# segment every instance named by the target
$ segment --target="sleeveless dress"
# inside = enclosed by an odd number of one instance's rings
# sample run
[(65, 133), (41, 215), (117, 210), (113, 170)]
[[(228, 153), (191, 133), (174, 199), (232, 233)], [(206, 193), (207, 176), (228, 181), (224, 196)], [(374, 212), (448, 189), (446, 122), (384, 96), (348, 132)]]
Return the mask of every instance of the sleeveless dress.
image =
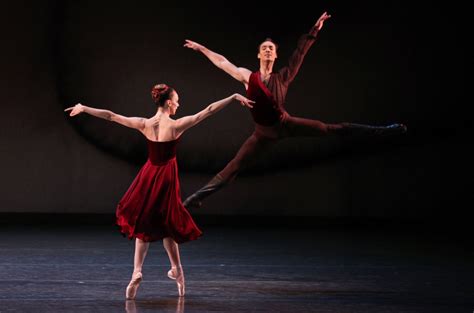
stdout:
[(202, 233), (181, 201), (177, 162), (176, 157), (176, 150), (179, 138), (171, 141), (159, 142), (147, 140), (148, 152), (148, 159), (139, 172), (127, 191), (119, 202), (116, 211), (116, 222), (122, 234), (130, 239), (138, 238), (146, 242), (152, 242), (171, 236), (178, 244), (197, 239)]

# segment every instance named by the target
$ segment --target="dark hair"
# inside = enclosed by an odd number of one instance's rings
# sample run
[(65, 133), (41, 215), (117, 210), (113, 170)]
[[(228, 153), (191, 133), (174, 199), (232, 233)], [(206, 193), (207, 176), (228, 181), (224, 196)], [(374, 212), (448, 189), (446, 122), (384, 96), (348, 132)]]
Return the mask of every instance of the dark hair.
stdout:
[(260, 48), (263, 43), (268, 41), (273, 43), (275, 46), (276, 50), (278, 50), (278, 44), (271, 38), (268, 37), (266, 38), (262, 41), (260, 43), (257, 48), (258, 52), (260, 52)]
[(157, 84), (152, 88), (151, 93), (152, 98), (155, 104), (161, 107), (163, 107), (165, 103), (165, 101), (171, 98), (171, 93), (176, 90), (174, 90), (174, 88), (167, 86), (169, 85), (163, 84)]

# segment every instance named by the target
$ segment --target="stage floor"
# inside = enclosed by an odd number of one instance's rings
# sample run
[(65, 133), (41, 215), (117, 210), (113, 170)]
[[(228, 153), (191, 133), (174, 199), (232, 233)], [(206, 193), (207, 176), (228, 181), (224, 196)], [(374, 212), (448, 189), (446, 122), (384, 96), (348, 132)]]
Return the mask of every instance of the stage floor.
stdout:
[(135, 301), (126, 301), (124, 295), (133, 267), (133, 242), (122, 237), (112, 225), (88, 225), (72, 224), (15, 225), (2, 225), (0, 236), (0, 312), (236, 312), (378, 312), (460, 312), (469, 313), (474, 311), (474, 247), (467, 238), (445, 232), (407, 227), (345, 227), (340, 225), (313, 227), (215, 226), (203, 226), (204, 236), (198, 240), (180, 245), (181, 256), (186, 278), (186, 296), (179, 299), (175, 283), (166, 277), (169, 261), (160, 241), (151, 245), (143, 270), (144, 278)]

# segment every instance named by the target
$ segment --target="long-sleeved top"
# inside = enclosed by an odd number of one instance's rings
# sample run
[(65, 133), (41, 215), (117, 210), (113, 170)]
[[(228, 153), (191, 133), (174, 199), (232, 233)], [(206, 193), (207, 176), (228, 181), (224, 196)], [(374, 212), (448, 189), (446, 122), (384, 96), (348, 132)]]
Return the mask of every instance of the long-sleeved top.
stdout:
[(285, 100), (289, 85), (293, 80), (302, 64), (304, 58), (309, 49), (315, 41), (318, 30), (314, 26), (308, 34), (301, 35), (296, 48), (289, 59), (288, 65), (284, 67), (277, 72), (272, 72), (266, 86), (261, 79), (260, 71), (253, 72), (250, 76), (247, 91), (247, 97), (255, 102), (250, 110), (255, 123), (265, 126), (271, 126), (277, 123), (280, 117), (285, 111), (284, 106)]

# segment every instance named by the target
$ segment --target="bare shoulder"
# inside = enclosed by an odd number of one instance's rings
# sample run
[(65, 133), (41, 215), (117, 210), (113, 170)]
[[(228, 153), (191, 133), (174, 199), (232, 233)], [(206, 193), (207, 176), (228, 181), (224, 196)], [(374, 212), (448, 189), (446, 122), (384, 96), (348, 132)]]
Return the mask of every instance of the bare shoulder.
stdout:
[(239, 69), (240, 74), (241, 73), (243, 80), (242, 82), (244, 83), (248, 83), (250, 76), (252, 73), (249, 69), (241, 67)]
[(249, 75), (253, 72), (252, 71), (248, 69), (243, 67), (240, 67), (238, 68), (241, 73), (245, 75)]

